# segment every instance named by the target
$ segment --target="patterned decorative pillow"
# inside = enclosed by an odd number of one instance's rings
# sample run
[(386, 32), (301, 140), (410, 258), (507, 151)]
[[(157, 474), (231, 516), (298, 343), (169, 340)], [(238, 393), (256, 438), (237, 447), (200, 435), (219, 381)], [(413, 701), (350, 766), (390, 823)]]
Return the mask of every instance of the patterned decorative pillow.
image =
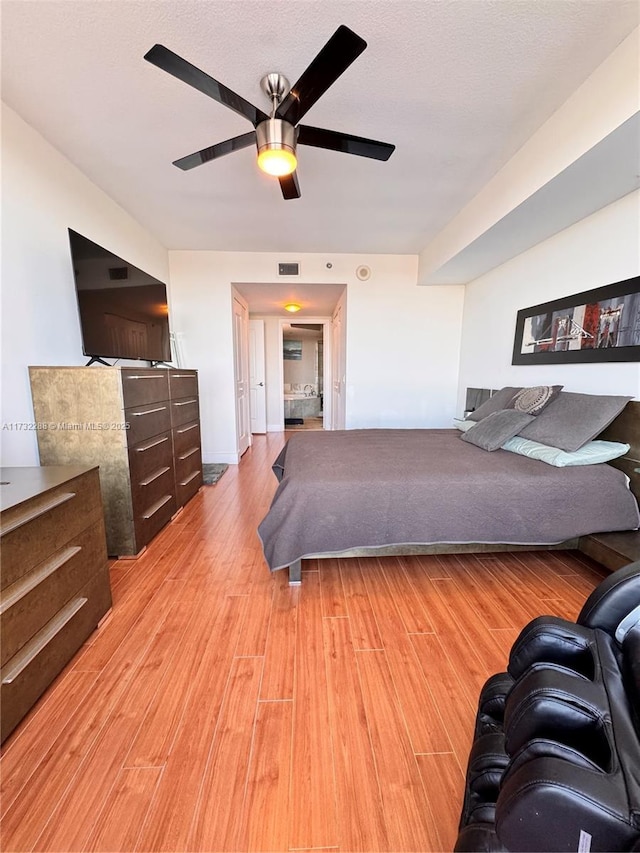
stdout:
[(564, 386), (562, 385), (557, 385), (547, 386), (535, 386), (522, 388), (514, 397), (509, 407), (514, 408), (519, 411), (534, 415), (538, 415), (551, 401), (557, 397)]

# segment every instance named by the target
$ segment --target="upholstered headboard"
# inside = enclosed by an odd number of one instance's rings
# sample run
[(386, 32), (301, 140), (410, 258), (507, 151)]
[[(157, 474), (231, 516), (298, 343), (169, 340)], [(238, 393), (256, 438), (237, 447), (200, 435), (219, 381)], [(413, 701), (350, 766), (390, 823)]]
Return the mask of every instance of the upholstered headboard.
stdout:
[(630, 445), (630, 451), (624, 456), (608, 463), (623, 470), (630, 477), (630, 487), (640, 504), (640, 401), (630, 401), (622, 412), (603, 432), (598, 438), (606, 440), (623, 442)]

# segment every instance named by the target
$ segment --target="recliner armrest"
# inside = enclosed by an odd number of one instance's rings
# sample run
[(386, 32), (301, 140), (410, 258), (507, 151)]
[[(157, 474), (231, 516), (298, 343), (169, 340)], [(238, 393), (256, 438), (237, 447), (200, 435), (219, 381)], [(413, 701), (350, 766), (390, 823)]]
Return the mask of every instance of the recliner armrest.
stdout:
[(577, 619), (578, 624), (592, 629), (599, 628), (612, 634), (621, 620), (632, 610), (640, 604), (640, 561), (637, 561), (615, 572), (603, 581), (599, 585), (588, 597)]
[(593, 631), (556, 617), (541, 616), (528, 623), (517, 638), (511, 649), (508, 666), (508, 673), (515, 679), (520, 678), (534, 663), (545, 662), (568, 667), (588, 679), (593, 679), (595, 672), (595, 662), (591, 649), (593, 642)]

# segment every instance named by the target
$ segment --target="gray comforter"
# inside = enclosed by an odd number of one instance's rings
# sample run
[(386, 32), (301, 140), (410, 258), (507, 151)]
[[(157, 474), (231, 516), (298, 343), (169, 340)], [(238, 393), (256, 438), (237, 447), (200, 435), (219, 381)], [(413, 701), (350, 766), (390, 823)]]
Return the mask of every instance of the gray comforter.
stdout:
[(634, 529), (640, 524), (637, 502), (629, 490), (624, 473), (606, 464), (561, 468), (501, 450), (489, 453), (461, 440), (456, 430), (370, 430), (360, 430), (298, 433), (292, 436), (273, 466), (281, 481), (269, 511), (257, 530), (271, 571), (286, 567), (299, 559), (320, 554), (334, 554), (358, 547), (444, 543), (555, 544), (588, 533)]

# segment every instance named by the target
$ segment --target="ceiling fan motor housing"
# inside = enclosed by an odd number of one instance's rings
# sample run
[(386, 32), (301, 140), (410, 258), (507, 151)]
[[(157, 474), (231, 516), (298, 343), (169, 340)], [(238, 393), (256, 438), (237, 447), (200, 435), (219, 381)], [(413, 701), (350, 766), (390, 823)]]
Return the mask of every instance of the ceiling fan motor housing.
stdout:
[(288, 122), (281, 119), (270, 118), (256, 126), (256, 139), (259, 153), (266, 149), (283, 149), (288, 150), (295, 155), (296, 137), (296, 130), (294, 126)]

